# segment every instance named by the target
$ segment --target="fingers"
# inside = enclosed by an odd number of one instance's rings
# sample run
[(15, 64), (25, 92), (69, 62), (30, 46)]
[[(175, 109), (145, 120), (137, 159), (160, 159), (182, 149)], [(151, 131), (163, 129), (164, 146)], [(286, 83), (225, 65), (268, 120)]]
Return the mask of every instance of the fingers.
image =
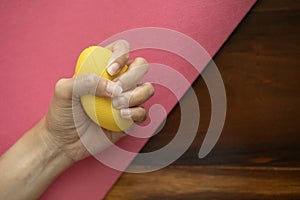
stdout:
[(130, 44), (125, 40), (118, 40), (114, 42), (105, 47), (106, 48), (112, 51), (113, 53), (108, 62), (107, 68), (107, 72), (112, 76), (116, 74), (127, 64), (129, 57), (130, 48)]
[(146, 111), (143, 107), (137, 107), (142, 104), (148, 100), (154, 93), (154, 89), (151, 83), (146, 83), (141, 85), (137, 87), (137, 86), (140, 81), (148, 71), (148, 64), (146, 60), (142, 58), (137, 58), (132, 62), (131, 62), (127, 71), (115, 80), (118, 85), (120, 85), (125, 92), (114, 98), (112, 102), (113, 106), (120, 110), (120, 116), (125, 119), (130, 119), (138, 123), (142, 122), (146, 119), (147, 115)]
[(141, 104), (142, 104), (152, 97), (154, 93), (154, 89), (151, 83), (146, 83), (144, 84), (139, 86), (133, 90), (122, 93), (120, 96), (114, 97), (112, 102), (113, 106), (120, 110), (120, 116), (125, 119), (130, 119), (138, 123), (140, 123), (144, 121), (147, 117), (147, 113), (145, 109), (141, 107), (137, 107)]
[(125, 119), (133, 120), (134, 122), (141, 123), (145, 121), (147, 117), (147, 113), (145, 109), (141, 107), (133, 107), (135, 108), (131, 108), (121, 109), (120, 112), (120, 116)]
[[(56, 85), (55, 96), (65, 99), (77, 98), (88, 94), (103, 97), (109, 97), (113, 98), (113, 106), (120, 109), (120, 114), (122, 118), (129, 119), (129, 118), (136, 122), (141, 122), (145, 120), (147, 115), (146, 110), (139, 106), (149, 99), (154, 93), (154, 87), (149, 83), (147, 83), (137, 86), (148, 70), (148, 64), (144, 58), (137, 58), (132, 62), (131, 62), (127, 71), (119, 77), (113, 81), (108, 80), (100, 77), (95, 74), (88, 74), (68, 79), (61, 79)], [(128, 62), (130, 47), (129, 43), (124, 40), (119, 40), (105, 47), (113, 52), (111, 57), (108, 62), (107, 71), (109, 74), (114, 75), (118, 73)]]
[(76, 77), (75, 77), (68, 79), (60, 79), (57, 83), (55, 87), (55, 96), (64, 99), (70, 99), (73, 97), (78, 98), (82, 96), (90, 94), (90, 95), (94, 95), (102, 97), (114, 97), (119, 95), (122, 93), (122, 89), (119, 85), (114, 82), (110, 81), (95, 74), (87, 74)]
[(138, 57), (130, 64), (128, 69), (126, 72), (116, 79), (115, 80), (123, 89), (123, 91), (126, 91), (130, 89), (135, 88), (140, 81), (148, 71), (149, 66), (146, 60), (143, 58)]
[(154, 95), (154, 88), (151, 83), (144, 83), (144, 84), (139, 86), (133, 90), (125, 92), (116, 97), (113, 98), (112, 103), (115, 108), (119, 109), (131, 107), (141, 105)]

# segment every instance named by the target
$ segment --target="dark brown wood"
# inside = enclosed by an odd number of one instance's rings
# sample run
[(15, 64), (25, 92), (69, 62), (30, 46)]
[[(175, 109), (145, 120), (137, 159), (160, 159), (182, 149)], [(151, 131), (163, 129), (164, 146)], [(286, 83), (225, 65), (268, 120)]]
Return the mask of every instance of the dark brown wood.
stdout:
[[(200, 160), (197, 155), (208, 126), (210, 118), (210, 101), (207, 89), (201, 77), (192, 85), (197, 94), (201, 110), (201, 118), (200, 125), (196, 139), (187, 152), (170, 167), (153, 173), (143, 174), (124, 174), (108, 195), (107, 199), (153, 199), (157, 198), (164, 199), (273, 199), (300, 199), (300, 193), (300, 131), (300, 13), (300, 0), (260, 0), (250, 12), (216, 56), (214, 60), (220, 71), (224, 81), (227, 93), (228, 109), (225, 126), (219, 141), (211, 153), (205, 158)], [(143, 148), (143, 152), (150, 152), (166, 145), (172, 138), (176, 132), (174, 125), (179, 123), (180, 117), (180, 109), (177, 105), (169, 116), (162, 132), (152, 138), (147, 145)], [(189, 93), (183, 99), (188, 99)]]
[(227, 200), (237, 199), (298, 199), (300, 194), (300, 169), (288, 168), (281, 168), (241, 167), (203, 166), (172, 166), (152, 173), (144, 174), (124, 174), (109, 194), (106, 199), (128, 199), (132, 200), (137, 199), (176, 199), (180, 200), (193, 199), (229, 199)]

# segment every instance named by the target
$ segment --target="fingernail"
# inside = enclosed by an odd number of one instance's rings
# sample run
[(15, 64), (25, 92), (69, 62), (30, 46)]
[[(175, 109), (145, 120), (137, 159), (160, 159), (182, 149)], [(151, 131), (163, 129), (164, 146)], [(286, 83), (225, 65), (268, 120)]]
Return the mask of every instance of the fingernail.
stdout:
[(107, 83), (106, 91), (106, 95), (110, 96), (111, 97), (119, 96), (122, 92), (123, 91), (121, 87), (117, 84), (113, 82), (109, 81)]
[(120, 67), (119, 63), (116, 63), (116, 62), (112, 64), (108, 67), (107, 71), (111, 76), (115, 75), (118, 71), (118, 70)]
[(123, 97), (117, 97), (113, 99), (112, 102), (113, 106), (118, 109), (128, 107), (129, 105), (129, 100), (128, 102), (127, 98)]
[(121, 117), (125, 119), (131, 119), (131, 110), (128, 108), (124, 109), (121, 109), (120, 112)]

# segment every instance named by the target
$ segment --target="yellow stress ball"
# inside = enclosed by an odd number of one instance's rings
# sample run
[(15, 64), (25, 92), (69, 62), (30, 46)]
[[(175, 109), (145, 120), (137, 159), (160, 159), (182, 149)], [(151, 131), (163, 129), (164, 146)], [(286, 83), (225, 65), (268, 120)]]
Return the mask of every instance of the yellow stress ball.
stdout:
[[(115, 109), (112, 105), (112, 101), (111, 98), (107, 98), (97, 97), (93, 95), (86, 95), (81, 97), (81, 102), (85, 111), (90, 118), (96, 123), (105, 129), (117, 132), (120, 132), (129, 128), (133, 123), (133, 121), (121, 118), (119, 114), (119, 110)], [(75, 76), (93, 73), (110, 80), (114, 79), (126, 71), (128, 67), (126, 66), (117, 74), (113, 76), (109, 75), (106, 70), (106, 67), (109, 59), (112, 54), (113, 53), (109, 50), (99, 46), (91, 46), (82, 51), (78, 59), (76, 66), (75, 72)]]

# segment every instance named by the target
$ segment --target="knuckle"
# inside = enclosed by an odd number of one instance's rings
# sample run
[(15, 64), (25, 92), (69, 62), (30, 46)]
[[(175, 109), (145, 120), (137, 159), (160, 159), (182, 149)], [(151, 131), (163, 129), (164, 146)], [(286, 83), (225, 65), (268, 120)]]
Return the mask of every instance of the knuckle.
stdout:
[(147, 113), (146, 109), (145, 109), (141, 107), (139, 109), (139, 118), (140, 120), (138, 121), (142, 122), (146, 120), (147, 118)]
[(124, 56), (126, 62), (129, 58), (130, 56), (130, 54), (129, 53), (125, 53), (121, 56)]
[(155, 90), (152, 84), (148, 82), (147, 84), (146, 82), (147, 89), (147, 93), (149, 97), (151, 97), (155, 94)]
[(148, 65), (148, 63), (145, 58), (141, 57), (138, 57), (134, 60), (139, 64), (144, 65)]
[(86, 75), (86, 76), (84, 80), (84, 83), (86, 88), (93, 88), (98, 84), (99, 78), (96, 74), (90, 74)]
[(149, 65), (147, 61), (142, 57), (138, 57), (135, 59), (135, 63), (141, 67), (143, 68), (143, 74), (146, 74), (147, 73), (149, 69)]
[(124, 39), (120, 39), (116, 41), (116, 45), (121, 45), (125, 47), (130, 47), (130, 43), (126, 40)]
[(108, 82), (104, 79), (100, 79), (97, 86), (96, 90), (96, 94), (101, 95), (103, 95), (104, 94), (107, 87)]
[(141, 123), (147, 119), (147, 111), (142, 107), (137, 107), (135, 111), (133, 116), (131, 117), (133, 118), (135, 122)]
[(118, 62), (122, 65), (124, 65), (126, 63), (130, 56), (130, 45), (128, 41), (121, 39), (116, 41), (113, 46), (113, 51), (115, 51), (116, 57), (116, 62)]
[(113, 46), (114, 49), (117, 50), (121, 51), (125, 53), (128, 53), (130, 48), (130, 45), (128, 41), (124, 40), (117, 40)]
[(64, 88), (64, 87), (66, 83), (67, 79), (63, 78), (61, 79), (60, 79), (56, 82), (55, 87), (55, 92), (60, 92), (65, 89)]
[(55, 88), (56, 89), (60, 90), (62, 86), (63, 87), (64, 86), (66, 79), (65, 78), (61, 78), (63, 79), (59, 79), (56, 83)]
[(67, 87), (67, 83), (68, 79), (64, 78), (63, 78), (59, 80), (58, 80), (55, 85), (55, 90), (54, 92), (56, 96), (62, 97), (66, 97), (67, 93), (68, 95)]

